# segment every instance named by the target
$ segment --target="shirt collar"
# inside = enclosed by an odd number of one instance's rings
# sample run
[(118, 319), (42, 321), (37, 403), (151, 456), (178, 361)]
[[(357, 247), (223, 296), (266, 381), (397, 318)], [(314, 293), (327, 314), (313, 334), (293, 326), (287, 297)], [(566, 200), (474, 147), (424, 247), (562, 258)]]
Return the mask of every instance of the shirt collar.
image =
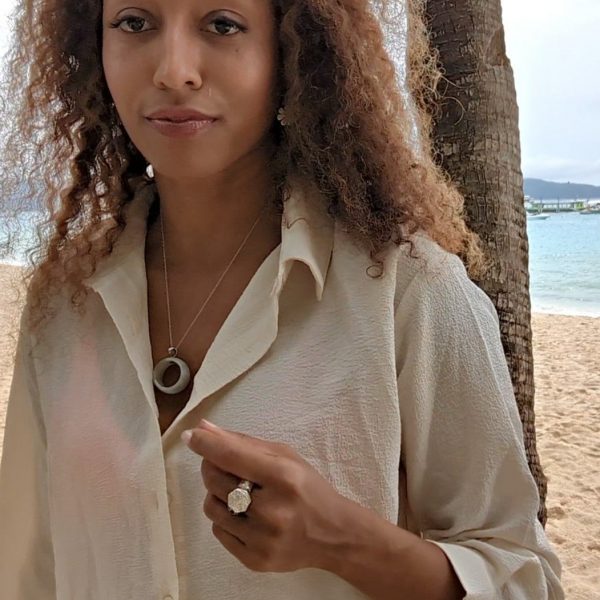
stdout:
[(290, 187), (290, 196), (284, 204), (284, 213), (282, 219), (282, 238), (278, 274), (272, 291), (273, 295), (280, 293), (293, 265), (297, 261), (305, 264), (312, 273), (315, 283), (315, 293), (318, 301), (322, 299), (326, 279), (328, 272), (332, 254), (334, 233), (334, 220), (328, 215), (320, 197), (316, 195), (311, 195), (298, 185)]
[[(278, 270), (271, 294), (279, 296), (295, 261), (302, 262), (308, 267), (315, 281), (315, 293), (317, 300), (321, 301), (333, 250), (334, 220), (327, 212), (318, 194), (309, 194), (302, 186), (289, 184), (290, 195), (284, 204), (284, 211), (282, 219), (282, 239), (280, 248)], [(137, 272), (143, 264), (148, 211), (155, 196), (155, 184), (150, 183), (139, 186), (131, 202), (127, 204), (124, 210), (125, 227), (115, 244), (112, 253), (99, 264), (95, 273), (83, 282), (97, 291), (107, 283), (105, 279), (117, 272), (134, 282), (140, 277), (140, 273), (127, 272), (132, 266)], [(95, 237), (102, 237), (101, 229)]]

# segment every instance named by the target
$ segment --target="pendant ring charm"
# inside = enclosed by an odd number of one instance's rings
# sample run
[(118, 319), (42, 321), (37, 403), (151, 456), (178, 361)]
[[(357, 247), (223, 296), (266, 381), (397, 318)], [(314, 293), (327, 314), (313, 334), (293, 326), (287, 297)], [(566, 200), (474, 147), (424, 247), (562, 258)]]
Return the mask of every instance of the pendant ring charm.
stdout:
[[(159, 361), (155, 367), (153, 373), (153, 381), (155, 386), (161, 391), (168, 394), (176, 394), (184, 390), (188, 385), (190, 381), (190, 371), (188, 365), (180, 358), (170, 356)], [(177, 382), (171, 386), (166, 386), (163, 381), (164, 372), (172, 365), (179, 367), (180, 374)]]

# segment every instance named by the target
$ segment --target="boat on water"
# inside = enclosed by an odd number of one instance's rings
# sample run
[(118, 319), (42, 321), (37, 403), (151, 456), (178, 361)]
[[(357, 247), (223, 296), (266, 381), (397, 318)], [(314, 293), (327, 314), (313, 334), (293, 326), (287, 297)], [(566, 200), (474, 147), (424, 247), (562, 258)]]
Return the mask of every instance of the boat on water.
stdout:
[(589, 207), (585, 209), (578, 211), (578, 214), (587, 215), (591, 215), (595, 214), (596, 215), (600, 215), (600, 206), (596, 206), (594, 207)]
[(547, 219), (551, 216), (547, 214), (538, 213), (540, 214), (527, 214), (527, 220), (545, 220)]

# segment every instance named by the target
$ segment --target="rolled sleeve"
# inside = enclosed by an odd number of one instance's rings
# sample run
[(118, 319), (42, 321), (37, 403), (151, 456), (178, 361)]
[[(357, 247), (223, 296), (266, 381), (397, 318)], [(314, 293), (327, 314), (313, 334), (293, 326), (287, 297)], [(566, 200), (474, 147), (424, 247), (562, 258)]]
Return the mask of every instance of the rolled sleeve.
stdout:
[(539, 492), (527, 463), (521, 422), (501, 341), (497, 311), (487, 295), (470, 280), (460, 259), (440, 250), (425, 269), (414, 276), (396, 307), (396, 344), (402, 437), (401, 458), (406, 475), (406, 500), (413, 519), (425, 540), (435, 544), (444, 551), (466, 591), (466, 600), (563, 600), (564, 594), (560, 583), (561, 565), (538, 520)]
[(54, 569), (54, 560), (49, 523), (45, 431), (38, 404), (39, 398), (31, 359), (29, 337), (23, 330), (22, 318), (16, 353), (7, 411), (0, 475), (0, 586), (2, 598), (14, 600), (56, 600)]

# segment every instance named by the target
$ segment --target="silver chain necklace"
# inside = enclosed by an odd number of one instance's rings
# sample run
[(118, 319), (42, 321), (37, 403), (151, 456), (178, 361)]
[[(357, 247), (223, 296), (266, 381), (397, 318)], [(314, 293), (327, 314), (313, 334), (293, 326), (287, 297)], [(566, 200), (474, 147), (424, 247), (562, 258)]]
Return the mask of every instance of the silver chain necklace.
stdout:
[[(173, 342), (167, 266), (164, 230), (162, 211), (160, 212), (163, 256), (168, 320), (170, 345), (168, 349), (168, 356), (162, 359), (155, 365), (153, 373), (153, 383), (159, 390), (167, 394), (176, 394), (184, 390), (189, 384), (191, 377), (189, 366), (183, 359), (177, 357), (179, 347), (190, 331), (223, 279), (246, 244), (266, 209), (266, 204), (249, 232), (212, 290), (202, 305), (196, 316), (192, 321), (178, 344), (174, 347)], [(172, 365), (179, 367), (179, 377), (176, 383), (170, 386), (165, 385), (163, 379), (165, 372)]]

